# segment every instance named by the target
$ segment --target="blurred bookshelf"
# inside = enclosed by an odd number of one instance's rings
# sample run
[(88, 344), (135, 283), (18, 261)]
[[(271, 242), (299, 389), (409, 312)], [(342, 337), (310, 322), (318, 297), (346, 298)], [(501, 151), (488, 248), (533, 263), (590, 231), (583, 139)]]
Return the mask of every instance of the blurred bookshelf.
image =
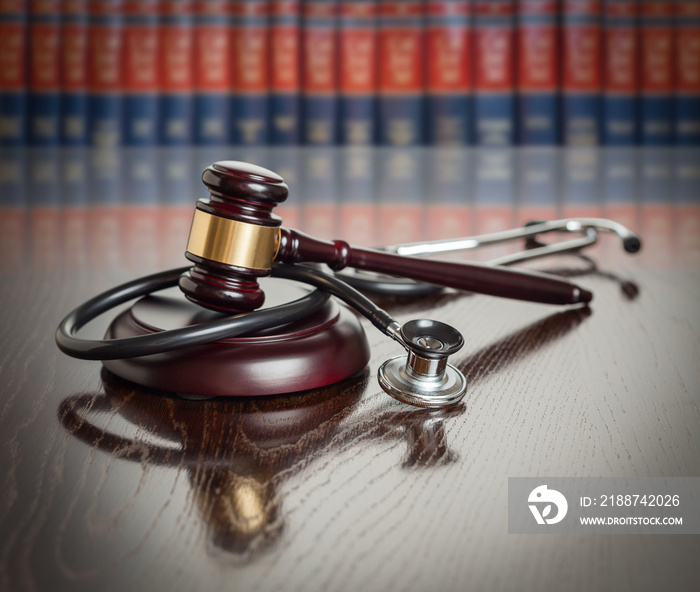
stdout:
[(692, 146), (700, 144), (700, 3), (696, 0), (403, 0), (0, 0), (0, 146), (32, 146), (288, 146), (369, 145), (392, 146)]
[(157, 269), (180, 264), (195, 201), (206, 193), (198, 178), (210, 163), (226, 159), (250, 161), (280, 173), (291, 188), (289, 201), (278, 209), (284, 224), (326, 239), (342, 237), (365, 247), (502, 230), (531, 220), (579, 216), (608, 216), (656, 238), (644, 260), (667, 266), (665, 245), (681, 242), (697, 254), (700, 221), (700, 0), (404, 0), (0, 0), (0, 241), (4, 270), (71, 268)]
[[(204, 168), (216, 160), (229, 159), (258, 163), (282, 174), (290, 188), (289, 199), (275, 209), (285, 225), (327, 240), (342, 238), (355, 245), (372, 247), (424, 240), (461, 237), (507, 229), (530, 221), (577, 217), (609, 217), (640, 233), (645, 245), (639, 260), (644, 267), (700, 269), (700, 149), (672, 147), (413, 147), (403, 148), (372, 146), (303, 147), (178, 146), (174, 147), (14, 147), (0, 150), (0, 272), (25, 270), (87, 272), (95, 269), (133, 272), (185, 265), (184, 252), (196, 200), (209, 195), (199, 179)], [(613, 236), (602, 239), (605, 264), (630, 262)], [(499, 254), (495, 246), (481, 253), (465, 253), (468, 259), (488, 259)], [(681, 258), (669, 256), (674, 252), (682, 253)]]

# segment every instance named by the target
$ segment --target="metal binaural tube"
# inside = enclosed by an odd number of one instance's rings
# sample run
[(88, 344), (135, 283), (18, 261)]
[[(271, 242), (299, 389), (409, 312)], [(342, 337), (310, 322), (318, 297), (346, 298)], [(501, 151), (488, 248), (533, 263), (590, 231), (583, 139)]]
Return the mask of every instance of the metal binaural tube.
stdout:
[(470, 237), (423, 242), (406, 243), (384, 247), (386, 251), (406, 256), (422, 256), (468, 250), (534, 236), (551, 232), (582, 232), (586, 234), (587, 238), (583, 244), (573, 241), (564, 243), (567, 247), (550, 246), (548, 251), (539, 256), (576, 250), (583, 246), (587, 246), (597, 241), (597, 234), (592, 234), (589, 230), (612, 232), (620, 238), (626, 251), (633, 253), (641, 249), (641, 241), (637, 235), (623, 225), (611, 220), (600, 218), (574, 218), (534, 223), (518, 228)]

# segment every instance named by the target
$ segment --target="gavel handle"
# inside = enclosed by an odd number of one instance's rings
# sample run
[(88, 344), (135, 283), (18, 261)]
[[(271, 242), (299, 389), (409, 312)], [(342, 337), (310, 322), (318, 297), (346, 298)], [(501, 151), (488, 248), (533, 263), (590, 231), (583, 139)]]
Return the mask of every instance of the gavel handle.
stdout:
[(298, 231), (282, 227), (280, 231), (280, 241), (275, 261), (286, 263), (314, 262), (327, 264), (333, 271), (339, 271), (347, 267), (408, 278), (414, 280), (477, 293), (513, 299), (557, 305), (567, 305), (591, 302), (592, 293), (572, 283), (541, 273), (508, 269), (473, 263), (433, 260), (397, 255), (377, 250), (352, 247), (345, 241), (339, 240), (330, 242), (316, 239)]

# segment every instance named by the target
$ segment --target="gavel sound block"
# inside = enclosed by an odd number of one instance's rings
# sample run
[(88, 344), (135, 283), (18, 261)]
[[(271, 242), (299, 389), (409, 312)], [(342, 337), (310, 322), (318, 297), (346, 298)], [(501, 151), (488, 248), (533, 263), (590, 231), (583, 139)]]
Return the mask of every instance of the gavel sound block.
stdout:
[[(321, 309), (298, 321), (251, 335), (222, 340), (215, 343), (159, 354), (120, 360), (104, 360), (104, 366), (118, 376), (147, 387), (198, 397), (274, 395), (308, 390), (336, 383), (361, 373), (369, 361), (370, 354), (366, 336), (357, 316), (342, 304), (329, 299)], [(174, 288), (155, 295), (144, 297), (112, 322), (105, 337), (110, 339), (143, 335), (192, 325), (215, 319), (225, 313), (207, 310), (188, 301)], [(300, 298), (313, 289), (302, 284), (275, 278), (264, 278), (261, 282), (268, 295), (264, 307), (275, 306)]]

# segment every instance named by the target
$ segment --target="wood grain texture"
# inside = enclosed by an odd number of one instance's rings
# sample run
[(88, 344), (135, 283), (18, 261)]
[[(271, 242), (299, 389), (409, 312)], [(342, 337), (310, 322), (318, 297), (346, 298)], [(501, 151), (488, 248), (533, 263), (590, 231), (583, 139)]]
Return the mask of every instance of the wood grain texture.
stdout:
[[(189, 401), (135, 387), (101, 371), (99, 364), (68, 359), (56, 349), (52, 335), (62, 315), (87, 297), (133, 275), (124, 271), (66, 275), (52, 272), (3, 273), (0, 426), (0, 589), (9, 591), (228, 590), (342, 591), (347, 590), (697, 590), (699, 536), (508, 535), (507, 478), (517, 476), (700, 476), (700, 277), (694, 265), (650, 266), (641, 258), (616, 260), (614, 265), (576, 278), (596, 295), (591, 308), (571, 310), (464, 294), (446, 294), (412, 302), (382, 301), (401, 322), (422, 315), (456, 325), (467, 341), (453, 362), (465, 372), (470, 386), (463, 406), (441, 412), (412, 409), (384, 395), (374, 378), (380, 363), (400, 349), (366, 324), (373, 358), (364, 374), (333, 387), (287, 397), (261, 399)], [(620, 277), (636, 286), (622, 291)]]

